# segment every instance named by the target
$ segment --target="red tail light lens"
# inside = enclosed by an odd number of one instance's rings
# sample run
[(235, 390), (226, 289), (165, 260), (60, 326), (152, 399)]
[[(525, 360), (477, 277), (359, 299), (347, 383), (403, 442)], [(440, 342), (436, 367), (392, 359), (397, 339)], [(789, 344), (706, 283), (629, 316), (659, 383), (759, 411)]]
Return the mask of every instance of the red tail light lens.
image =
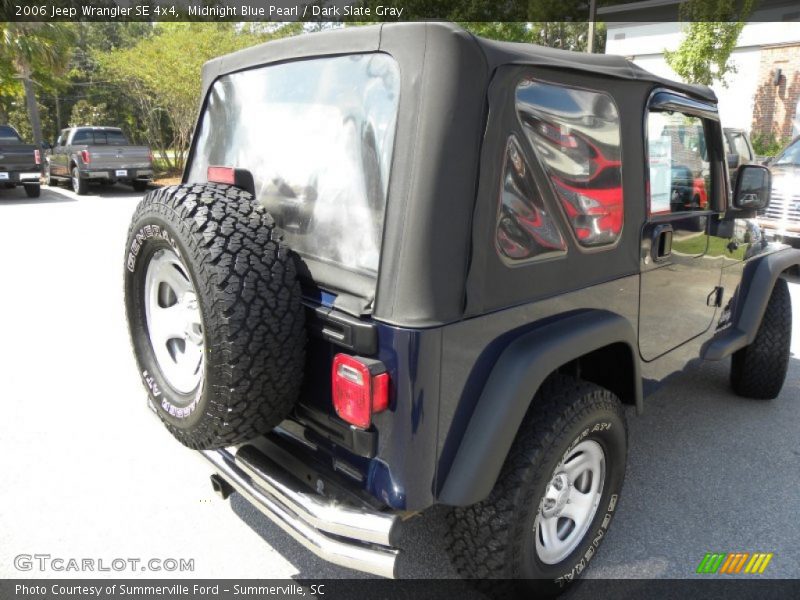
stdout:
[(215, 166), (209, 166), (207, 170), (207, 178), (209, 182), (234, 185), (235, 183), (235, 169), (231, 167)]
[(380, 362), (374, 361), (367, 362), (346, 354), (337, 354), (334, 358), (332, 370), (332, 393), (334, 407), (339, 417), (355, 426), (366, 429), (371, 425), (373, 414), (388, 409), (389, 376)]
[(91, 156), (88, 150), (83, 150), (80, 152), (82, 161), (86, 164), (89, 164), (91, 161)]
[(152, 150), (149, 150), (149, 162), (152, 163), (154, 162), (154, 156)]
[(34, 149), (34, 154), (35, 162), (36, 166), (41, 164), (41, 154), (39, 149)]

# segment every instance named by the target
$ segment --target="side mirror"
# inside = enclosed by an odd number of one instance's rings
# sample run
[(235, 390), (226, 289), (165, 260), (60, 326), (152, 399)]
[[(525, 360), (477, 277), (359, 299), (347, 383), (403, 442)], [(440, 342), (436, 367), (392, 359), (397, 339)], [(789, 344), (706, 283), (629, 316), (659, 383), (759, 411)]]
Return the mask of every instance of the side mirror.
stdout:
[(738, 170), (734, 188), (733, 201), (733, 206), (738, 209), (751, 210), (760, 210), (766, 208), (769, 204), (771, 189), (771, 174), (768, 168), (758, 165), (743, 165)]
[(731, 170), (738, 168), (740, 162), (740, 158), (739, 154), (728, 154), (727, 157), (728, 168)]
[(52, 144), (46, 141), (42, 141), (41, 144), (42, 151), (43, 150), (52, 150)]

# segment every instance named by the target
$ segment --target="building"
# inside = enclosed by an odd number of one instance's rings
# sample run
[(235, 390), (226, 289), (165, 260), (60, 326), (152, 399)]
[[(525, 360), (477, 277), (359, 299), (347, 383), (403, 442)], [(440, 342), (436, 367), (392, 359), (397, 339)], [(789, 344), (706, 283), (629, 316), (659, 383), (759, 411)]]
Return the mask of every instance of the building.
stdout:
[[(720, 116), (724, 126), (747, 129), (752, 137), (785, 141), (800, 134), (800, 22), (800, 4), (795, 0), (763, 0), (743, 29), (731, 59), (737, 70), (726, 77), (727, 87), (715, 82), (713, 87), (719, 99)], [(665, 62), (664, 50), (676, 50), (681, 41), (683, 25), (677, 20), (679, 7), (684, 0), (646, 0), (598, 8), (598, 19), (607, 23), (606, 53), (622, 55), (654, 73), (674, 79), (680, 79)]]

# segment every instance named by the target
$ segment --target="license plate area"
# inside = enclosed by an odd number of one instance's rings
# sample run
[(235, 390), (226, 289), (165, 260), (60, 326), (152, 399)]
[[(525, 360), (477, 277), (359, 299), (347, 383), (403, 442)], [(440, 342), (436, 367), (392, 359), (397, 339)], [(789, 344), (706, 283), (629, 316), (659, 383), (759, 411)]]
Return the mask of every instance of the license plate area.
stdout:
[(122, 176), (126, 176), (128, 175), (128, 171), (124, 169), (119, 169), (115, 171), (115, 175), (119, 177)]
[(7, 172), (0, 172), (0, 180), (9, 180), (9, 173)]

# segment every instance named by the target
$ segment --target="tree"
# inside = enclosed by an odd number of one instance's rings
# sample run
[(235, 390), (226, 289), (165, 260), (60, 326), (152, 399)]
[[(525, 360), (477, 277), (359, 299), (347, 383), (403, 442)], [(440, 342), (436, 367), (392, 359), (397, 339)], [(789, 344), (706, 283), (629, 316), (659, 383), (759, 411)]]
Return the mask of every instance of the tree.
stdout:
[(689, 83), (711, 85), (715, 80), (726, 86), (726, 75), (736, 72), (736, 67), (729, 61), (744, 25), (744, 21), (754, 8), (754, 0), (743, 0), (739, 11), (734, 0), (690, 0), (681, 6), (680, 13), (682, 19), (690, 22), (678, 50), (664, 52), (666, 62), (679, 76)]
[(63, 72), (68, 62), (70, 54), (71, 32), (70, 28), (61, 24), (47, 23), (24, 23), (0, 22), (0, 64), (5, 63), (6, 67), (0, 71), (0, 77), (6, 76), (5, 87), (9, 77), (21, 80), (35, 144), (40, 145), (43, 140), (41, 121), (35, 86), (34, 72), (39, 68), (55, 73)]
[(92, 125), (99, 126), (113, 124), (108, 121), (107, 107), (105, 103), (96, 104), (92, 104), (85, 99), (81, 99), (73, 105), (70, 115), (69, 126), (74, 127), (84, 125)]
[(146, 140), (159, 154), (170, 170), (177, 170), (182, 168), (195, 122), (201, 89), (201, 69), (203, 64), (210, 59), (265, 41), (299, 31), (297, 26), (280, 27), (270, 30), (227, 23), (195, 22), (191, 23), (163, 23), (158, 25), (154, 35), (141, 40), (129, 48), (113, 50), (96, 56), (106, 80), (112, 81), (127, 99), (137, 107), (136, 113), (142, 124)]

